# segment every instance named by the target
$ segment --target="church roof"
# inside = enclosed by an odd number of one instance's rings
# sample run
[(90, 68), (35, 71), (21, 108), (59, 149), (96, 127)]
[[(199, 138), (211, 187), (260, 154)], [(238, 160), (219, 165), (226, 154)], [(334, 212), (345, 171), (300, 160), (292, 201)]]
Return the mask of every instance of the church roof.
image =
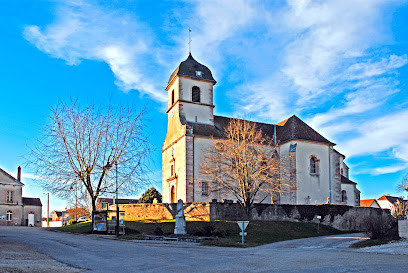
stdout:
[(341, 176), (341, 183), (344, 184), (357, 184), (357, 183), (350, 180), (346, 177), (342, 175)]
[[(184, 76), (192, 78), (197, 79), (208, 81), (216, 83), (209, 68), (207, 66), (203, 65), (198, 62), (192, 57), (191, 53), (190, 52), (186, 60), (180, 63), (180, 64), (175, 70), (170, 77), (168, 83), (169, 86), (173, 80), (176, 76)], [(201, 76), (197, 75), (196, 71), (201, 71)]]
[[(293, 140), (304, 140), (329, 144), (334, 145), (334, 144), (322, 136), (295, 115), (275, 125), (265, 123), (255, 122), (258, 129), (260, 129), (264, 134), (272, 139), (274, 137), (276, 128), (276, 139), (278, 143), (284, 143)], [(188, 125), (193, 128), (193, 135), (220, 138), (225, 138), (224, 130), (228, 125), (232, 118), (218, 116), (214, 116), (214, 125), (201, 124), (197, 123), (187, 122)]]

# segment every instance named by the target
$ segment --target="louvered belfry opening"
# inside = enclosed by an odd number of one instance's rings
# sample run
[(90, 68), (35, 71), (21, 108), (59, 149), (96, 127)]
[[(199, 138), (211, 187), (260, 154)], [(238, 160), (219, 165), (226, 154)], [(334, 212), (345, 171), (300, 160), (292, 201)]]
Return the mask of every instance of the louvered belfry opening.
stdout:
[(193, 87), (192, 88), (192, 101), (195, 102), (200, 102), (200, 88), (196, 86), (195, 86)]

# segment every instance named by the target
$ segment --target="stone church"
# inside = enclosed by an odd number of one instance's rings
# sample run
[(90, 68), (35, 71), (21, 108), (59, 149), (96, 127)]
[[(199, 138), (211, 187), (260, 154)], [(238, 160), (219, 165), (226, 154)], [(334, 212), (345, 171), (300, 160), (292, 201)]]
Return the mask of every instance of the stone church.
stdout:
[[(186, 202), (209, 202), (215, 199), (221, 202), (221, 198), (208, 190), (210, 181), (205, 181), (200, 172), (203, 155), (212, 143), (212, 138), (225, 138), (224, 129), (232, 118), (214, 115), (213, 93), (216, 82), (209, 68), (196, 61), (190, 53), (186, 60), (180, 63), (170, 77), (166, 90), (168, 94), (168, 121), (167, 134), (162, 149), (162, 171), (163, 203), (175, 203), (179, 198)], [(360, 205), (360, 192), (356, 187), (356, 183), (349, 179), (349, 168), (344, 162), (345, 156), (340, 153), (333, 148), (335, 144), (325, 138), (296, 116), (294, 115), (283, 121), (275, 124), (256, 123), (258, 129), (277, 141), (279, 156), (290, 156), (291, 160), (290, 168), (292, 173), (291, 177), (296, 187), (295, 193), (283, 193), (276, 197), (263, 199), (262, 203), (301, 204), (309, 204), (330, 203), (356, 206)]]

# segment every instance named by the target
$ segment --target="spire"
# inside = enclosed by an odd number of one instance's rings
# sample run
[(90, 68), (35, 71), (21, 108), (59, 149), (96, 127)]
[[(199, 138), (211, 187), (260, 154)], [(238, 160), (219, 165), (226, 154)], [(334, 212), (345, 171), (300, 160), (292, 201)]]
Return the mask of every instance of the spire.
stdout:
[(191, 34), (190, 36), (191, 32), (191, 30), (189, 27), (189, 43), (188, 41), (189, 47), (189, 56), (191, 53), (191, 44), (192, 40), (191, 39)]

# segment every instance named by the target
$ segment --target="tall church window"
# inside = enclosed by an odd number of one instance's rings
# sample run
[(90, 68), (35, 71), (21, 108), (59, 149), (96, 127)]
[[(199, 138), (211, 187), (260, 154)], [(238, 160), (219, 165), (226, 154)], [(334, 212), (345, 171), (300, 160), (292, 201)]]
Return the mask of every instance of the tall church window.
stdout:
[(202, 195), (204, 196), (208, 196), (208, 182), (203, 182), (202, 185)]
[(313, 155), (310, 159), (310, 173), (313, 174), (317, 174), (317, 160)]
[(171, 96), (171, 105), (173, 105), (175, 101), (174, 89), (173, 91), (172, 89)]
[(347, 194), (345, 190), (342, 190), (342, 201), (344, 204), (347, 200)]
[(195, 102), (200, 102), (200, 88), (196, 86), (193, 86), (192, 89), (192, 101)]
[(12, 211), (7, 211), (6, 214), (6, 221), (12, 221), (13, 219), (13, 215)]

